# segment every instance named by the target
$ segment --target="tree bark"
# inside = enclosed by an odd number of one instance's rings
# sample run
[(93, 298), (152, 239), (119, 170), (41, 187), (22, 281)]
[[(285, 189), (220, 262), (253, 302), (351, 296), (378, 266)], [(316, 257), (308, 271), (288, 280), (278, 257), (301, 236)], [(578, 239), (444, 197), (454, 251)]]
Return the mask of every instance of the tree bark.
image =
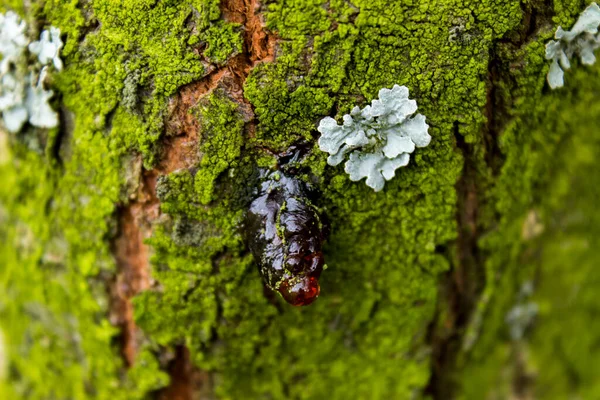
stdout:
[[(569, 30), (587, 3), (562, 1), (436, 2), (361, 0), (350, 2), (216, 0), (4, 0), (1, 8), (18, 12), (28, 25), (31, 38), (50, 25), (62, 29), (64, 70), (52, 72), (49, 79), (60, 120), (59, 128), (43, 129), (27, 126), (19, 133), (0, 132), (0, 399), (154, 398), (159, 399), (555, 399), (600, 397), (600, 324), (598, 314), (600, 215), (596, 207), (600, 192), (600, 67), (573, 62), (562, 88), (551, 90), (545, 80), (550, 65), (544, 47), (559, 25)], [(290, 171), (315, 191), (314, 205), (328, 222), (330, 232), (324, 252), (328, 268), (321, 274), (321, 297), (309, 307), (292, 307), (265, 286), (244, 238), (244, 217), (260, 183), (259, 171), (274, 171), (280, 155), (292, 148), (303, 150)], [(317, 123), (327, 115), (339, 120), (355, 106), (365, 107), (382, 88), (405, 85), (429, 124), (430, 146), (418, 150), (381, 192), (349, 179), (342, 166), (330, 167), (318, 145)]]

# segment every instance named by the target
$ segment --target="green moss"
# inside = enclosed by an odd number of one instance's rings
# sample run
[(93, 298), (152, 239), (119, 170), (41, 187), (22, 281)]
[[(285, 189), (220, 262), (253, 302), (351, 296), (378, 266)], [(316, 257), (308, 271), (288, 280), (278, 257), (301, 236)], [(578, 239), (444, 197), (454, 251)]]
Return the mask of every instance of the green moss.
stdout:
[[(231, 27), (220, 21), (217, 1), (127, 1), (118, 3), (99, 1), (44, 1), (27, 3), (5, 2), (1, 6), (25, 13), (33, 37), (44, 27), (52, 25), (60, 28), (66, 42), (62, 54), (66, 70), (52, 75), (54, 92), (58, 93), (65, 122), (59, 131), (44, 132), (31, 129), (21, 134), (9, 137), (2, 135), (0, 205), (0, 292), (0, 326), (7, 345), (8, 377), (0, 385), (0, 398), (62, 399), (71, 398), (131, 399), (142, 398), (167, 384), (168, 378), (148, 342), (142, 344), (135, 367), (126, 371), (115, 339), (121, 332), (108, 321), (109, 300), (106, 287), (114, 277), (116, 263), (109, 244), (116, 233), (116, 208), (127, 201), (127, 179), (138, 179), (130, 174), (130, 153), (139, 152), (147, 165), (153, 164), (169, 98), (180, 86), (202, 77), (205, 72), (191, 37), (210, 29), (214, 36), (221, 30), (234, 40)], [(36, 139), (47, 146), (46, 151), (31, 151), (24, 144)]]
[[(35, 399), (52, 398), (85, 397), (88, 393), (88, 387), (93, 381), (106, 395), (113, 394), (118, 384), (117, 371), (120, 362), (115, 362), (113, 352), (108, 351), (110, 339), (117, 332), (105, 318), (107, 300), (102, 282), (95, 278), (98, 268), (111, 268), (112, 262), (98, 238), (87, 237), (89, 246), (78, 245), (78, 241), (69, 244), (72, 232), (58, 233), (68, 224), (74, 229), (89, 220), (76, 211), (68, 220), (53, 202), (58, 175), (35, 154), (17, 147), (14, 159), (0, 168), (4, 183), (0, 192), (0, 203), (2, 207), (2, 221), (0, 257), (3, 261), (1, 288), (3, 297), (0, 307), (0, 326), (5, 335), (10, 363), (10, 377), (14, 386), (10, 389), (22, 397)], [(100, 208), (99, 214), (107, 211)], [(64, 385), (65, 380), (72, 384)]]
[(315, 120), (320, 115), (326, 114), (333, 104), (325, 88), (312, 88), (293, 81), (300, 79), (295, 76), (301, 72), (292, 70), (285, 64), (260, 64), (253, 72), (246, 84), (245, 95), (254, 106), (256, 114), (260, 122), (260, 129), (257, 133), (256, 139), (260, 145), (269, 147), (275, 151), (283, 151), (293, 143), (303, 140), (311, 140), (311, 133), (315, 128)]
[[(268, 3), (267, 26), (281, 37), (279, 55), (274, 63), (257, 65), (246, 82), (245, 96), (252, 104), (259, 124), (255, 136), (243, 138), (249, 144), (240, 155), (240, 161), (258, 151), (258, 164), (267, 167), (274, 163), (266, 153), (284, 150), (292, 143), (315, 140), (317, 120), (329, 114), (338, 116), (372, 99), (380, 88), (406, 84), (431, 126), (432, 145), (416, 153), (410, 167), (402, 169), (382, 193), (375, 193), (362, 183), (352, 183), (342, 169), (326, 166), (326, 155), (315, 149), (298, 164), (299, 175), (312, 183), (320, 194), (317, 202), (331, 222), (332, 233), (325, 251), (329, 268), (322, 274), (322, 297), (312, 306), (296, 310), (278, 301), (279, 313), (262, 295), (260, 277), (244, 249), (239, 225), (248, 202), (242, 201), (253, 181), (223, 170), (216, 182), (229, 190), (217, 190), (187, 172), (174, 173), (160, 182), (162, 209), (173, 218), (153, 237), (155, 276), (163, 286), (161, 292), (146, 292), (137, 300), (138, 321), (149, 335), (165, 345), (184, 337), (199, 367), (219, 373), (221, 383), (217, 390), (222, 398), (410, 398), (428, 383), (430, 367), (424, 339), (436, 307), (438, 275), (449, 268), (449, 261), (436, 250), (456, 238), (456, 183), (461, 174), (463, 159), (455, 149), (455, 127), (475, 149), (483, 164), (483, 110), (487, 97), (488, 56), (495, 40), (520, 23), (521, 10), (517, 1), (493, 5), (495, 10), (477, 2), (415, 7), (407, 3), (367, 2), (356, 4), (295, 1)], [(449, 39), (451, 28), (461, 26), (463, 40), (455, 43)], [(213, 193), (211, 208), (200, 205), (203, 189)], [(182, 240), (182, 228), (189, 236)]]
[(203, 54), (211, 61), (218, 64), (224, 64), (228, 58), (240, 52), (242, 48), (242, 39), (238, 32), (240, 29), (232, 24), (222, 23), (217, 23), (203, 32), (199, 39), (205, 42), (207, 47)]
[[(520, 50), (497, 42), (519, 28), (523, 14), (519, 1), (388, 2), (384, 1), (267, 1), (266, 25), (280, 37), (277, 61), (256, 66), (246, 83), (244, 96), (251, 102), (258, 122), (256, 133), (243, 130), (244, 122), (234, 103), (218, 91), (201, 102), (194, 114), (200, 120), (203, 158), (196, 167), (160, 178), (157, 190), (164, 216), (148, 243), (153, 247), (153, 276), (159, 286), (135, 298), (135, 317), (148, 339), (136, 366), (126, 374), (113, 341), (118, 332), (107, 320), (106, 276), (114, 275), (114, 261), (107, 243), (115, 233), (115, 207), (126, 202), (126, 154), (140, 152), (147, 167), (154, 163), (169, 99), (179, 87), (205, 75), (199, 53), (220, 64), (240, 50), (239, 28), (221, 22), (218, 1), (132, 0), (120, 2), (97, 0), (88, 2), (35, 1), (30, 18), (59, 26), (66, 34), (65, 71), (53, 77), (67, 114), (72, 113), (76, 124), (64, 131), (61, 163), (38, 156), (11, 139), (14, 154), (0, 168), (7, 183), (0, 187), (0, 258), (4, 263), (1, 278), (0, 326), (9, 347), (10, 384), (0, 383), (0, 397), (13, 398), (26, 392), (29, 398), (140, 398), (167, 383), (153, 350), (185, 343), (197, 367), (216, 373), (220, 398), (318, 399), (327, 398), (407, 399), (417, 397), (428, 382), (431, 369), (426, 335), (438, 301), (438, 281), (451, 262), (444, 254), (455, 253), (457, 189), (464, 160), (455, 142), (464, 139), (479, 181), (481, 228), (489, 232), (480, 243), (486, 262), (486, 286), (469, 336), (476, 347), (459, 364), (465, 398), (483, 398), (489, 383), (506, 390), (500, 368), (514, 366), (506, 339), (505, 314), (521, 281), (533, 277), (533, 267), (519, 269), (524, 245), (521, 234), (524, 216), (540, 202), (551, 182), (547, 170), (560, 171), (557, 160), (565, 140), (586, 129), (565, 116), (569, 106), (589, 104), (594, 89), (576, 90), (594, 71), (575, 67), (563, 92), (546, 93), (543, 42), (553, 34), (548, 26)], [(297, 164), (300, 177), (312, 183), (319, 195), (316, 202), (330, 221), (332, 234), (326, 248), (328, 269), (322, 274), (322, 297), (311, 307), (298, 309), (265, 297), (260, 277), (242, 239), (244, 213), (257, 182), (256, 168), (273, 166), (272, 154), (300, 141), (315, 142), (317, 122), (326, 115), (339, 116), (375, 97), (380, 88), (406, 84), (431, 127), (432, 142), (377, 195), (361, 182), (351, 182), (341, 167), (327, 167), (325, 154), (315, 149)], [(502, 65), (500, 96), (511, 101), (500, 143), (505, 165), (498, 171), (486, 163), (486, 105), (489, 99), (490, 54)], [(530, 364), (549, 365), (551, 342), (565, 340), (549, 313), (545, 320), (551, 335), (533, 337)], [(593, 352), (585, 356), (594, 338), (593, 333), (573, 350), (584, 358), (574, 371), (583, 395), (595, 393), (588, 372), (594, 365)], [(581, 9), (579, 3), (555, 3), (556, 19), (566, 26)], [(573, 392), (573, 383), (553, 378), (564, 373), (559, 366), (540, 379), (540, 383), (555, 381), (558, 393)], [(543, 312), (559, 307), (551, 284), (538, 292)], [(582, 314), (573, 315), (573, 326), (580, 326), (594, 309), (581, 299)], [(539, 207), (544, 217), (562, 198), (554, 193)], [(546, 257), (562, 258), (559, 248), (550, 248)], [(547, 267), (550, 274), (559, 270), (558, 262)], [(591, 271), (591, 261), (582, 260), (584, 271)], [(584, 253), (580, 239), (572, 250)], [(564, 281), (568, 288), (585, 281)]]
[[(598, 105), (598, 85), (589, 78), (597, 74), (600, 68), (575, 65), (568, 73), (571, 81), (563, 90), (549, 91), (545, 82), (548, 64), (543, 56), (545, 42), (553, 36), (555, 25), (543, 25), (538, 35), (519, 49), (507, 44), (498, 46), (497, 52), (502, 56), (505, 70), (506, 96), (509, 100), (508, 121), (499, 141), (504, 161), (485, 212), (489, 232), (479, 243), (487, 258), (486, 269), (487, 282), (477, 314), (480, 322), (470, 327), (477, 341), (472, 351), (464, 354), (461, 362), (465, 366), (460, 381), (464, 399), (507, 397), (514, 389), (514, 382), (526, 376), (532, 379), (524, 388), (536, 398), (555, 399), (572, 397), (595, 398), (600, 394), (597, 382), (589, 373), (597, 369), (599, 357), (593, 343), (598, 340), (600, 330), (592, 324), (593, 304), (587, 301), (597, 290), (597, 279), (593, 265), (598, 265), (598, 257), (592, 249), (597, 236), (596, 207), (598, 174), (593, 155), (598, 153), (600, 113)], [(532, 300), (538, 304), (540, 313), (529, 336), (523, 341), (510, 341), (505, 315), (517, 302), (518, 287), (525, 281), (533, 282), (536, 289)], [(569, 27), (583, 8), (580, 4), (556, 3), (554, 21)], [(545, 227), (545, 233), (536, 238), (525, 232), (532, 222), (527, 218), (537, 215), (537, 224)]]
[(600, 236), (597, 206), (600, 178), (597, 166), (597, 155), (600, 150), (600, 134), (590, 137), (587, 133), (596, 131), (600, 117), (600, 109), (595, 105), (591, 111), (587, 106), (584, 98), (577, 112), (587, 117), (585, 122), (571, 120), (570, 127), (580, 129), (581, 135), (569, 145), (570, 154), (576, 161), (571, 163), (563, 173), (557, 176), (559, 189), (552, 190), (552, 195), (559, 195), (564, 204), (548, 220), (548, 232), (544, 239), (540, 257), (533, 265), (539, 273), (538, 287), (534, 299), (541, 309), (529, 345), (531, 370), (537, 373), (534, 391), (539, 398), (558, 399), (567, 397), (594, 398), (600, 397), (600, 384), (595, 373), (600, 367), (600, 352), (597, 345), (600, 335), (600, 325), (596, 317), (598, 310), (597, 294), (600, 277), (598, 270), (600, 259), (597, 250)]
[(222, 172), (230, 168), (234, 171), (239, 165), (240, 150), (243, 142), (242, 131), (244, 123), (235, 103), (228, 99), (221, 93), (212, 93), (203, 103), (198, 106), (197, 115), (203, 127), (203, 137), (201, 141), (200, 151), (202, 155), (198, 171), (195, 177), (195, 185), (199, 194), (199, 202), (207, 205), (213, 198), (214, 187), (219, 176)]
[[(231, 25), (219, 21), (218, 3), (214, 1), (164, 1), (157, 4), (153, 1), (127, 1), (118, 6), (109, 1), (97, 0), (83, 6), (88, 19), (83, 18), (76, 2), (45, 2), (44, 9), (38, 11), (68, 35), (63, 55), (67, 58), (67, 71), (59, 76), (59, 88), (64, 92), (77, 90), (88, 98), (102, 99), (91, 104), (97, 117), (92, 126), (97, 129), (110, 128), (110, 114), (121, 100), (128, 111), (129, 125), (137, 125), (135, 131), (125, 137), (127, 147), (141, 151), (146, 166), (152, 165), (155, 160), (158, 140), (162, 132), (168, 97), (174, 94), (179, 87), (198, 79), (204, 75), (204, 69), (201, 65), (197, 40), (191, 40), (199, 34), (209, 43), (206, 56), (219, 63), (239, 51), (241, 38)], [(101, 24), (101, 29), (93, 29), (96, 24)], [(217, 42), (215, 37), (221, 37), (223, 42)]]
[[(486, 375), (498, 380), (525, 357), (527, 372), (536, 378), (530, 389), (540, 398), (556, 399), (569, 397), (594, 398), (600, 393), (597, 381), (590, 373), (599, 367), (596, 346), (600, 330), (593, 324), (598, 280), (596, 270), (599, 260), (594, 248), (598, 225), (596, 208), (598, 180), (595, 155), (600, 151), (600, 136), (596, 128), (600, 120), (600, 109), (597, 105), (597, 86), (590, 85), (589, 76), (600, 70), (597, 66), (590, 70), (578, 64), (571, 72), (573, 81), (564, 90), (540, 97), (531, 97), (533, 115), (520, 119), (505, 133), (505, 145), (511, 141), (503, 175), (506, 180), (505, 195), (497, 205), (505, 208), (506, 215), (519, 214), (521, 218), (507, 219), (502, 228), (485, 242), (486, 249), (495, 250), (488, 265), (491, 274), (502, 277), (493, 283), (492, 295), (480, 338), (469, 361), (464, 380), (466, 399), (481, 397), (497, 390), (497, 385), (480, 384), (482, 376)], [(489, 358), (489, 353), (511, 345), (503, 317), (514, 304), (518, 285), (525, 280), (533, 280), (536, 290), (533, 299), (541, 310), (530, 335), (523, 344), (514, 344), (501, 362)], [(522, 231), (533, 206), (541, 219), (539, 223), (545, 227), (545, 233), (535, 240), (522, 242)], [(530, 182), (514, 179), (516, 174), (529, 177)], [(511, 174), (510, 184), (518, 187), (508, 189)], [(505, 234), (511, 229), (512, 235)]]
[(3, 2), (4, 4), (0, 5), (0, 9), (4, 12), (8, 10), (11, 10), (16, 12), (22, 15), (24, 12), (24, 6), (22, 1), (20, 0), (8, 0)]

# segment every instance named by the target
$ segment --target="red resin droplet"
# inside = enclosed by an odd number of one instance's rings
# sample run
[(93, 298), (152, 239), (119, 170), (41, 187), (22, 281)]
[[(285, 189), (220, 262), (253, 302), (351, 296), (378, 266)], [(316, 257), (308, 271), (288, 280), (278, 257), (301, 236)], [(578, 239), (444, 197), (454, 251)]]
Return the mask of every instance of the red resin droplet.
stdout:
[(287, 302), (295, 306), (302, 306), (310, 304), (319, 296), (320, 288), (317, 278), (311, 276), (307, 276), (300, 279), (292, 278), (281, 283), (279, 291)]

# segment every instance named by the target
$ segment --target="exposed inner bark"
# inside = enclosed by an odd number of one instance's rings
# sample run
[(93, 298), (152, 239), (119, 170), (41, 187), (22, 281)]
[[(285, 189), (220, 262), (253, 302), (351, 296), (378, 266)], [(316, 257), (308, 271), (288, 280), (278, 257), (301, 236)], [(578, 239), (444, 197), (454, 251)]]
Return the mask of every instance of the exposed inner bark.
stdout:
[[(151, 235), (153, 225), (160, 216), (160, 203), (156, 195), (156, 185), (158, 177), (182, 169), (189, 169), (198, 163), (200, 155), (198, 149), (201, 126), (198, 121), (189, 111), (205, 96), (218, 87), (222, 88), (230, 98), (238, 103), (246, 121), (245, 134), (252, 135), (256, 128), (252, 108), (243, 95), (244, 82), (252, 69), (258, 62), (273, 61), (275, 54), (276, 37), (266, 31), (259, 10), (261, 5), (255, 0), (226, 0), (221, 3), (221, 11), (226, 21), (242, 25), (243, 48), (241, 52), (227, 61), (224, 66), (213, 68), (202, 80), (183, 86), (170, 102), (169, 115), (166, 121), (166, 136), (163, 141), (160, 159), (155, 169), (142, 171), (137, 192), (128, 204), (118, 210), (119, 233), (113, 244), (118, 270), (116, 282), (111, 289), (112, 303), (110, 315), (112, 322), (122, 328), (122, 353), (127, 365), (131, 366), (135, 361), (140, 333), (134, 322), (131, 299), (141, 291), (151, 287), (149, 250), (143, 241)], [(171, 384), (159, 394), (159, 398), (180, 399), (194, 399), (200, 392), (210, 393), (206, 390), (210, 376), (194, 368), (190, 360), (189, 351), (183, 346), (179, 346), (175, 358), (170, 365)]]
[(246, 77), (254, 65), (258, 62), (264, 62), (273, 61), (275, 53), (276, 40), (276, 36), (268, 32), (264, 28), (263, 17), (260, 13), (260, 3), (256, 0), (225, 0), (221, 2), (221, 10), (224, 17), (228, 22), (237, 23), (243, 25), (243, 33), (244, 49), (238, 57), (244, 58), (244, 66), (240, 65), (243, 69)]
[(150, 287), (150, 273), (148, 248), (143, 242), (150, 234), (150, 221), (158, 217), (158, 201), (152, 189), (153, 182), (146, 179), (142, 179), (138, 188), (135, 201), (119, 210), (119, 234), (113, 243), (113, 249), (118, 269), (115, 285), (111, 287), (112, 303), (110, 317), (113, 324), (121, 326), (123, 330), (122, 341), (122, 352), (127, 365), (133, 365), (138, 345), (137, 334), (138, 330), (133, 319), (133, 307), (130, 299), (141, 291)]

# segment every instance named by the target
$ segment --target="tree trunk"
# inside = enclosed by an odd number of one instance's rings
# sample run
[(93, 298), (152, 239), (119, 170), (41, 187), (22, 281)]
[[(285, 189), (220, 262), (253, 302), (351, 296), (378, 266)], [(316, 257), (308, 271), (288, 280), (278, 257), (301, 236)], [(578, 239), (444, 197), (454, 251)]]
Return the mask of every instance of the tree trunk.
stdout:
[[(19, 133), (0, 132), (0, 399), (139, 399), (533, 399), (600, 398), (600, 336), (599, 303), (600, 189), (600, 66), (575, 63), (565, 73), (565, 86), (551, 91), (546, 81), (545, 47), (559, 25), (569, 30), (588, 3), (568, 1), (405, 1), (361, 0), (349, 2), (226, 0), (3, 0), (3, 11), (16, 10), (27, 23), (31, 39), (52, 25), (62, 30), (64, 70), (50, 72), (49, 83), (60, 122), (58, 128), (42, 129), (27, 125)], [(291, 148), (303, 149), (293, 168), (296, 178), (311, 185), (315, 193), (313, 203), (329, 223), (320, 298), (308, 307), (293, 307), (265, 287), (245, 238), (244, 217), (260, 183), (259, 171), (275, 170), (279, 155)], [(317, 144), (319, 120), (329, 115), (339, 120), (355, 106), (363, 107), (392, 85), (405, 85), (429, 124), (430, 146), (417, 150), (380, 192), (350, 180), (342, 165), (331, 167)]]

